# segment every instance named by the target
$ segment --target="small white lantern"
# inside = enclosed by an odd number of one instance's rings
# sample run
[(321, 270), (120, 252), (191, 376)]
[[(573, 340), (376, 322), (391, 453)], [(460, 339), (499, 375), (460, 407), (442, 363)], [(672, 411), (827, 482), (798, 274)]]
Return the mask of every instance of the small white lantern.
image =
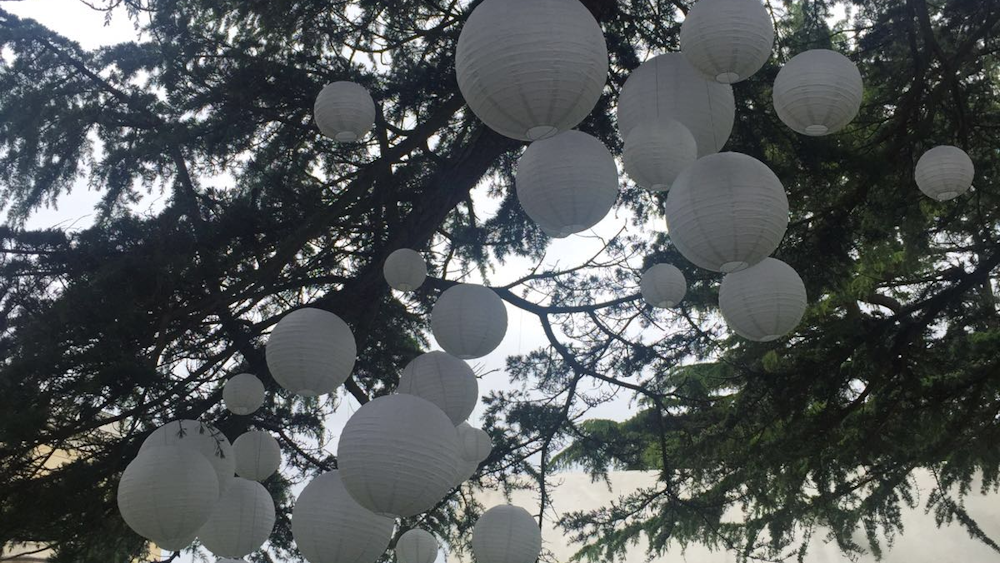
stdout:
[(617, 116), (619, 132), (622, 139), (627, 139), (632, 130), (642, 124), (666, 118), (673, 118), (685, 125), (696, 140), (699, 157), (720, 151), (729, 138), (735, 121), (735, 102), (731, 86), (708, 80), (690, 64), (681, 53), (665, 53), (646, 61), (632, 72), (624, 85), (618, 101)]
[(774, 27), (770, 16), (761, 0), (698, 0), (687, 13), (681, 27), (680, 38), (681, 52), (693, 66), (706, 76), (720, 83), (729, 84), (744, 80), (758, 71), (770, 57), (774, 40)]
[(674, 307), (682, 301), (686, 293), (686, 281), (682, 271), (670, 264), (657, 264), (644, 271), (640, 280), (640, 290), (645, 301), (653, 307), (662, 308)]
[(332, 471), (315, 477), (302, 491), (294, 504), (291, 526), (293, 537), (302, 555), (311, 563), (372, 563), (379, 559), (389, 545), (394, 527), (394, 520), (377, 515), (360, 506), (345, 489), (338, 471)]
[(280, 320), (271, 333), (265, 349), (267, 365), (276, 382), (292, 393), (309, 397), (330, 393), (346, 381), (353, 369), (357, 353), (356, 342), (349, 326), (335, 314), (315, 308), (302, 308), (288, 314)]
[(492, 451), (492, 442), (489, 434), (481, 429), (473, 427), (464, 421), (457, 428), (460, 446), (460, 453), (463, 459), (470, 461), (474, 461), (477, 465), (486, 459)]
[(242, 557), (260, 548), (270, 535), (275, 523), (275, 509), (273, 500), (270, 494), (260, 483), (236, 477), (217, 503), (211, 516), (198, 532), (198, 536), (203, 546), (218, 557)]
[(478, 398), (478, 382), (472, 369), (467, 363), (444, 352), (432, 351), (417, 357), (406, 365), (402, 373), (397, 390), (400, 393), (418, 396), (438, 406), (451, 420), (453, 424), (458, 424), (465, 420), (474, 409)]
[(271, 434), (261, 431), (248, 431), (237, 438), (233, 444), (233, 449), (236, 474), (245, 479), (256, 481), (263, 481), (277, 471), (281, 462), (281, 454), (278, 442)]
[(439, 548), (438, 542), (434, 536), (425, 530), (419, 529), (411, 529), (400, 536), (395, 547), (395, 551), (398, 563), (432, 563), (436, 560)]
[(265, 388), (261, 381), (253, 375), (248, 373), (241, 373), (228, 380), (223, 389), (223, 398), (226, 408), (237, 415), (248, 415), (253, 413), (261, 407), (265, 398)]
[(811, 136), (822, 136), (839, 131), (852, 121), (859, 111), (863, 95), (863, 81), (857, 66), (847, 58), (839, 53), (829, 50), (817, 49), (803, 52), (795, 56), (779, 71), (773, 86), (773, 104), (778, 117), (790, 128), (799, 133)]
[(404, 517), (414, 516), (433, 507), (452, 487), (457, 475), (455, 460), (459, 454), (457, 431), (444, 412), (428, 401), (412, 395), (390, 395), (377, 398), (365, 404), (348, 420), (341, 434), (338, 449), (338, 465), (345, 488), (358, 503), (377, 514)]
[(419, 252), (406, 248), (393, 251), (387, 258), (384, 264), (383, 271), (386, 280), (391, 287), (400, 291), (408, 292), (416, 289), (423, 283), (427, 276), (427, 267), (422, 255)]
[(590, 135), (577, 131), (568, 131), (551, 138), (532, 143), (518, 160), (515, 182), (518, 200), (528, 216), (548, 233), (560, 238), (589, 229), (601, 221), (613, 207), (618, 195), (618, 174), (614, 159), (602, 142)]
[(373, 127), (376, 115), (375, 104), (367, 90), (359, 84), (345, 81), (339, 81), (326, 85), (317, 97), (314, 108), (315, 121), (322, 134), (339, 142), (354, 142), (366, 135)]
[(448, 353), (460, 359), (475, 359), (489, 354), (502, 342), (507, 330), (507, 314), (503, 301), (492, 289), (476, 284), (456, 284), (442, 292), (432, 309), (431, 316), (432, 332), (437, 343)]
[(676, 120), (669, 117), (644, 123), (634, 128), (625, 140), (623, 155), (624, 167), (629, 176), (640, 186), (647, 189), (660, 192), (669, 190), (678, 175), (697, 160), (697, 144), (689, 129)]
[(483, 513), (474, 527), (472, 541), (472, 549), (477, 563), (534, 563), (541, 552), (541, 534), (537, 523), (524, 508), (511, 505), (498, 505)]
[(578, 0), (486, 0), (474, 9), (465, 23), (458, 40), (455, 63), (458, 85), (469, 107), (490, 128), (507, 137), (527, 141), (543, 139), (573, 128), (592, 111), (599, 99), (607, 80), (609, 61), (604, 37), (600, 27), (588, 10)]
[(234, 458), (231, 444), (224, 434), (212, 425), (195, 420), (181, 419), (163, 425), (148, 436), (141, 445), (140, 452), (162, 446), (177, 446), (189, 449), (202, 455), (213, 467), (216, 472), (220, 493), (227, 488), (234, 475)]
[(975, 173), (974, 164), (966, 152), (955, 146), (944, 145), (935, 147), (924, 153), (918, 161), (915, 170), (915, 179), (919, 189), (926, 195), (938, 201), (945, 201), (955, 198), (969, 190), (972, 184)]
[(769, 256), (777, 247), (784, 235), (788, 222), (788, 201), (781, 182), (767, 166), (752, 157), (739, 153), (727, 152), (701, 158), (679, 176), (668, 195), (665, 210), (670, 239), (676, 248), (690, 261), (701, 268), (726, 273), (746, 268)]
[(756, 265), (741, 271), (724, 276), (719, 292), (719, 304), (721, 312), (732, 331), (750, 340), (764, 342), (775, 340), (790, 332), (797, 326), (803, 315), (807, 304), (807, 296), (803, 282), (795, 270), (781, 260), (767, 258)]

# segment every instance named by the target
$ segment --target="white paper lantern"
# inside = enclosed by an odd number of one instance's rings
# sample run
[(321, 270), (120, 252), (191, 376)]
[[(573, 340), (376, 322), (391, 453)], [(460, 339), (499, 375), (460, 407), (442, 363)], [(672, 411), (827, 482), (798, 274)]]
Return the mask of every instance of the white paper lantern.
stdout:
[(159, 446), (177, 446), (190, 449), (199, 453), (212, 465), (217, 475), (220, 493), (227, 488), (234, 475), (234, 458), (231, 444), (224, 434), (212, 425), (195, 420), (181, 419), (163, 425), (148, 436), (140, 447), (140, 452)]
[(263, 481), (277, 471), (281, 462), (281, 456), (280, 447), (277, 441), (271, 434), (261, 431), (248, 431), (237, 438), (233, 444), (233, 449), (236, 473), (241, 477), (255, 481)]
[(537, 523), (524, 508), (511, 505), (498, 505), (484, 512), (475, 525), (472, 540), (472, 549), (478, 563), (534, 563), (541, 552), (541, 534)]
[(406, 292), (413, 291), (422, 285), (427, 275), (427, 267), (422, 255), (412, 249), (404, 248), (392, 252), (387, 258), (384, 264), (383, 271), (388, 284), (395, 289)]
[(631, 131), (625, 141), (623, 156), (625, 170), (639, 186), (654, 191), (668, 191), (679, 173), (697, 160), (697, 143), (686, 126), (671, 117), (640, 124)]
[(975, 173), (974, 165), (968, 154), (958, 147), (944, 145), (935, 147), (924, 153), (918, 161), (915, 170), (915, 179), (919, 189), (926, 195), (938, 201), (944, 201), (952, 199), (968, 191), (972, 184)]
[(275, 523), (275, 509), (273, 500), (270, 494), (260, 483), (236, 477), (223, 494), (207, 522), (201, 527), (198, 536), (203, 546), (217, 556), (226, 557), (242, 557), (260, 548), (270, 535)]
[(668, 195), (665, 210), (670, 238), (676, 248), (693, 264), (709, 270), (728, 273), (751, 266), (771, 254), (781, 241), (788, 223), (788, 201), (781, 182), (767, 166), (752, 157), (739, 153), (727, 152), (701, 158), (679, 176)]
[(314, 108), (315, 121), (322, 134), (339, 142), (354, 142), (366, 135), (372, 129), (376, 115), (375, 104), (367, 90), (359, 84), (345, 81), (339, 81), (326, 85), (317, 97)]
[(329, 393), (345, 382), (353, 369), (357, 353), (355, 339), (348, 325), (335, 314), (315, 308), (302, 308), (288, 314), (280, 320), (271, 333), (265, 349), (267, 365), (274, 379), (284, 388), (293, 393), (304, 396), (317, 396)]
[(169, 543), (178, 550), (177, 542), (193, 536), (210, 515), (219, 497), (219, 484), (217, 475), (208, 460), (195, 449), (186, 447), (166, 445), (140, 450), (139, 454), (127, 467), (120, 480), (117, 492), (117, 504), (124, 520), (137, 534), (155, 542)]
[(395, 551), (398, 563), (434, 563), (438, 555), (439, 545), (435, 537), (427, 531), (420, 529), (411, 529), (401, 535), (396, 544)]
[(265, 398), (265, 388), (261, 381), (253, 375), (248, 373), (241, 373), (228, 380), (223, 389), (223, 398), (226, 408), (237, 415), (248, 415), (253, 413), (261, 407)]
[(467, 423), (463, 423), (457, 426), (460, 448), (460, 453), (463, 459), (470, 461), (474, 461), (477, 465), (486, 459), (492, 451), (492, 442), (489, 434), (481, 429), (473, 427)]
[(467, 363), (444, 352), (433, 351), (417, 357), (406, 365), (402, 373), (397, 390), (400, 393), (418, 396), (438, 406), (451, 420), (453, 424), (458, 424), (465, 420), (474, 409), (478, 399), (478, 383), (474, 372)]
[(470, 109), (490, 128), (507, 137), (527, 141), (542, 139), (573, 128), (592, 111), (599, 99), (606, 83), (609, 63), (605, 41), (600, 27), (586, 8), (578, 0), (486, 0), (470, 14), (459, 37), (455, 62), (458, 85)]
[(724, 276), (719, 292), (719, 304), (721, 312), (731, 330), (747, 339), (763, 342), (775, 340), (793, 330), (802, 318), (807, 304), (807, 296), (803, 282), (793, 268), (778, 259), (767, 258), (756, 265), (741, 271)]
[(516, 191), (519, 202), (528, 216), (548, 233), (560, 238), (589, 229), (605, 217), (615, 203), (618, 193), (618, 175), (614, 159), (603, 143), (594, 137), (578, 131), (568, 131), (551, 138), (532, 143), (518, 160), (516, 175)]
[(491, 352), (502, 342), (507, 330), (507, 312), (502, 300), (492, 289), (476, 284), (457, 284), (442, 292), (432, 309), (431, 316), (431, 327), (435, 340), (448, 353), (460, 359), (472, 359), (484, 356)]
[(404, 517), (413, 516), (431, 508), (450, 490), (457, 476), (455, 460), (459, 454), (456, 429), (446, 415), (432, 403), (413, 395), (388, 395), (372, 400), (361, 407), (347, 422), (341, 435), (338, 448), (338, 465), (345, 488), (364, 507), (378, 514)]
[(332, 471), (315, 477), (301, 492), (293, 508), (291, 530), (300, 553), (311, 563), (374, 563), (384, 552), (390, 543), (395, 520), (377, 515), (359, 505), (344, 488), (339, 471)]
[(679, 304), (686, 294), (686, 281), (682, 271), (670, 264), (657, 264), (644, 271), (640, 280), (640, 290), (645, 301), (654, 307), (663, 308), (673, 307)]
[(811, 136), (821, 136), (839, 131), (852, 121), (859, 111), (863, 95), (863, 84), (861, 75), (855, 64), (839, 53), (829, 50), (817, 49), (803, 52), (795, 56), (779, 71), (773, 86), (773, 104), (778, 117), (790, 128), (799, 133)]
[(698, 0), (688, 12), (682, 24), (680, 35), (681, 52), (693, 66), (707, 77), (720, 83), (729, 84), (744, 80), (758, 71), (770, 57), (774, 40), (774, 29), (772, 20), (761, 0)]
[(618, 101), (617, 117), (620, 136), (626, 140), (632, 131), (641, 124), (666, 118), (673, 118), (685, 125), (696, 140), (699, 156), (705, 156), (719, 151), (729, 138), (735, 121), (735, 102), (731, 86), (708, 80), (700, 73), (679, 53), (665, 53), (647, 61), (634, 70), (625, 83)]

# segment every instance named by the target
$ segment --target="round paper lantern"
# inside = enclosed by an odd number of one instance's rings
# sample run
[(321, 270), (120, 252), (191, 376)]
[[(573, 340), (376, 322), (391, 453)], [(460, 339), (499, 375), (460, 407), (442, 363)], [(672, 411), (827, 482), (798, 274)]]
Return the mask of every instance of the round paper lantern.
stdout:
[[(232, 453), (232, 447), (226, 436), (213, 426), (196, 420), (180, 419), (163, 425), (148, 436), (140, 447), (140, 452), (162, 446), (177, 446), (192, 450), (202, 455), (212, 466), (216, 472), (220, 493), (225, 490), (234, 475), (234, 457)], [(182, 536), (171, 536), (177, 538)]]
[(270, 535), (275, 523), (275, 509), (273, 500), (268, 492), (260, 483), (242, 478), (235, 478), (231, 484), (223, 494), (207, 522), (201, 527), (198, 536), (203, 546), (217, 556), (224, 557), (242, 557), (260, 548)]
[(228, 380), (223, 389), (223, 398), (226, 408), (237, 415), (248, 415), (258, 410), (265, 400), (265, 388), (259, 379), (250, 373), (241, 373)]
[(918, 161), (915, 171), (915, 179), (919, 189), (926, 195), (938, 201), (944, 201), (952, 199), (966, 192), (971, 186), (975, 174), (974, 165), (968, 154), (958, 147), (944, 145), (935, 147), (924, 153)]
[(524, 508), (511, 505), (498, 505), (483, 513), (474, 527), (472, 541), (472, 549), (477, 563), (534, 563), (541, 552), (541, 534), (537, 523)]
[(547, 232), (558, 238), (589, 229), (605, 217), (615, 203), (618, 193), (618, 175), (614, 159), (605, 146), (596, 138), (578, 131), (569, 131), (552, 138), (532, 143), (518, 160), (515, 182), (517, 197), (526, 214)]
[(679, 173), (697, 160), (697, 143), (688, 128), (671, 117), (640, 124), (631, 131), (625, 141), (623, 159), (626, 172), (639, 186), (654, 191), (664, 191), (669, 190)]
[(859, 111), (863, 94), (862, 78), (855, 64), (843, 55), (829, 50), (817, 49), (803, 52), (795, 56), (779, 71), (773, 86), (773, 104), (778, 117), (790, 128), (799, 133), (811, 136), (821, 136), (839, 131), (852, 121)]
[(477, 465), (486, 459), (492, 451), (492, 442), (489, 434), (481, 429), (473, 427), (467, 423), (461, 423), (457, 428), (460, 447), (460, 454), (464, 460), (474, 461)]
[(358, 503), (377, 514), (404, 517), (413, 516), (431, 508), (450, 490), (457, 476), (457, 468), (454, 461), (459, 454), (456, 429), (446, 415), (432, 403), (412, 395), (388, 395), (372, 400), (361, 407), (347, 422), (341, 435), (338, 448), (338, 465), (345, 488)]
[(640, 282), (641, 293), (645, 301), (654, 307), (663, 308), (673, 307), (680, 303), (686, 294), (686, 281), (682, 271), (670, 264), (656, 264), (643, 272)]
[(487, 0), (473, 10), (462, 29), (457, 46), (455, 63), (458, 85), (467, 103), (477, 117), (493, 130), (508, 137), (525, 141), (543, 139), (573, 128), (592, 111), (599, 99), (606, 83), (609, 63), (605, 41), (600, 27), (588, 10), (578, 0)]
[(141, 450), (138, 455), (126, 468), (119, 483), (117, 494), (117, 503), (124, 521), (138, 534), (154, 542), (171, 544), (172, 548), (180, 549), (190, 543), (177, 544), (179, 540), (194, 536), (199, 528), (209, 517), (219, 497), (219, 481), (214, 469), (207, 459), (195, 449), (186, 447), (166, 445)]
[(757, 264), (744, 270), (726, 275), (723, 279), (719, 292), (719, 304), (721, 312), (731, 330), (747, 339), (762, 342), (775, 340), (793, 330), (802, 318), (807, 304), (807, 296), (803, 282), (795, 270), (780, 260), (767, 258)]
[(245, 479), (256, 481), (263, 481), (277, 471), (281, 462), (281, 454), (279, 444), (271, 434), (261, 431), (248, 431), (237, 438), (233, 444), (233, 449), (236, 474)]
[(739, 153), (727, 152), (701, 158), (679, 176), (668, 195), (665, 210), (670, 238), (676, 248), (693, 264), (709, 270), (727, 273), (745, 268), (758, 262), (772, 253), (781, 241), (788, 223), (788, 201), (781, 182), (767, 166), (752, 157)]
[(345, 81), (339, 81), (326, 85), (317, 97), (314, 108), (315, 121), (322, 134), (339, 142), (354, 142), (368, 133), (373, 126), (376, 115), (375, 104), (367, 90), (358, 84)]
[(691, 65), (681, 53), (666, 53), (648, 60), (633, 71), (625, 83), (618, 101), (617, 117), (620, 136), (625, 140), (638, 125), (666, 118), (673, 118), (687, 127), (697, 142), (698, 155), (703, 156), (718, 152), (729, 138), (735, 121), (735, 102), (731, 86), (708, 80)]
[(472, 359), (484, 356), (491, 352), (502, 342), (507, 330), (507, 313), (502, 300), (492, 289), (476, 284), (457, 284), (442, 292), (432, 309), (431, 316), (431, 327), (435, 340), (448, 353), (460, 359)]
[(397, 542), (395, 549), (398, 563), (434, 563), (437, 557), (439, 546), (438, 542), (434, 536), (425, 530), (419, 529), (411, 529), (401, 535)]
[(304, 396), (317, 396), (330, 393), (347, 380), (353, 368), (357, 353), (355, 339), (348, 325), (335, 314), (315, 308), (302, 308), (288, 314), (280, 320), (271, 333), (265, 349), (267, 365), (274, 379), (284, 388), (293, 393)]
[(693, 66), (706, 76), (720, 83), (729, 84), (744, 80), (758, 71), (770, 56), (774, 40), (774, 29), (772, 20), (765, 7), (759, 0), (698, 0), (688, 12), (682, 24), (680, 35), (681, 52)]
[(433, 351), (417, 357), (405, 367), (400, 378), (397, 392), (418, 396), (438, 406), (451, 420), (453, 424), (458, 424), (465, 420), (474, 409), (478, 398), (478, 384), (474, 371), (465, 362), (444, 352)]
[(411, 249), (403, 248), (392, 252), (385, 261), (383, 269), (384, 275), (388, 283), (391, 287), (400, 291), (408, 292), (416, 289), (425, 281), (427, 274), (426, 264), (421, 254)]

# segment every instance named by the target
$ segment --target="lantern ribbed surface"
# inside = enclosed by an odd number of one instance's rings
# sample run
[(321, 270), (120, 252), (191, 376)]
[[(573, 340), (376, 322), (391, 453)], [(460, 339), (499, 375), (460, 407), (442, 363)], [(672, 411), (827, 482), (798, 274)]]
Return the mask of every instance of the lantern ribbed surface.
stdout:
[(395, 551), (398, 563), (434, 563), (438, 555), (439, 545), (435, 537), (427, 531), (420, 529), (411, 529), (401, 535), (396, 544)]
[(476, 284), (456, 284), (442, 292), (432, 309), (431, 316), (431, 327), (435, 340), (445, 351), (459, 359), (475, 359), (489, 354), (502, 342), (507, 330), (507, 313), (503, 301), (492, 289)]
[(223, 494), (207, 522), (201, 527), (198, 536), (203, 546), (217, 556), (235, 558), (244, 556), (260, 548), (270, 535), (275, 523), (275, 509), (273, 499), (265, 488), (258, 482), (236, 477)]
[(460, 454), (463, 459), (476, 462), (477, 465), (486, 459), (492, 451), (492, 442), (488, 433), (481, 429), (473, 427), (467, 423), (461, 423), (457, 428), (460, 446)]
[(467, 363), (444, 352), (433, 351), (421, 355), (409, 362), (402, 372), (397, 390), (400, 393), (418, 396), (438, 406), (449, 418), (453, 424), (458, 424), (465, 420), (473, 410), (478, 400), (478, 382), (472, 369)]
[(524, 508), (511, 505), (498, 505), (484, 512), (475, 525), (471, 544), (477, 563), (534, 563), (541, 552), (541, 534), (537, 523)]
[(625, 171), (641, 187), (654, 191), (668, 191), (680, 172), (697, 160), (697, 143), (688, 128), (673, 118), (664, 118), (639, 125), (631, 131), (625, 141), (623, 156)]
[(425, 281), (427, 274), (427, 267), (422, 255), (415, 250), (404, 248), (392, 252), (385, 261), (383, 269), (384, 276), (388, 284), (396, 290), (407, 292), (417, 289)]
[(767, 258), (756, 265), (741, 271), (726, 275), (723, 279), (719, 292), (719, 306), (722, 314), (732, 331), (750, 340), (764, 342), (775, 340), (793, 330), (802, 318), (807, 304), (807, 296), (803, 282), (795, 270), (781, 260)]
[(376, 114), (375, 104), (367, 90), (362, 86), (352, 82), (340, 81), (329, 84), (323, 88), (317, 97), (314, 107), (314, 116), (316, 123), (322, 134), (339, 142), (355, 142), (368, 133), (374, 125)]
[(777, 247), (784, 235), (788, 222), (788, 201), (781, 182), (767, 166), (752, 157), (739, 153), (727, 152), (701, 158), (679, 176), (668, 195), (665, 210), (670, 241), (690, 262), (704, 269), (726, 273), (746, 268), (769, 256)]
[(148, 436), (140, 447), (140, 452), (159, 446), (177, 446), (190, 449), (199, 453), (211, 464), (217, 475), (220, 493), (225, 490), (235, 473), (233, 452), (231, 444), (224, 434), (212, 425), (195, 420), (181, 419), (163, 425)]
[(620, 136), (625, 140), (638, 125), (665, 118), (673, 118), (685, 125), (696, 140), (699, 157), (718, 152), (724, 146), (732, 131), (735, 119), (735, 101), (731, 86), (708, 80), (690, 64), (681, 53), (665, 53), (646, 61), (632, 72), (624, 85), (618, 101), (617, 117)]
[(458, 41), (455, 62), (458, 85), (467, 103), (477, 117), (493, 130), (507, 137), (527, 141), (542, 139), (573, 128), (592, 111), (599, 99), (607, 80), (609, 61), (604, 37), (600, 27), (588, 10), (578, 0), (487, 0), (474, 9), (464, 25)]
[(945, 201), (957, 197), (970, 189), (975, 175), (974, 165), (967, 153), (958, 147), (943, 145), (932, 148), (924, 153), (918, 161), (915, 170), (915, 179), (919, 189), (926, 195), (938, 201)]
[(681, 52), (694, 67), (707, 77), (720, 83), (729, 84), (744, 80), (758, 71), (770, 57), (774, 40), (774, 27), (770, 16), (761, 0), (697, 0), (688, 12), (682, 24), (680, 35)]
[(364, 404), (347, 422), (341, 435), (338, 448), (338, 465), (345, 488), (358, 503), (377, 514), (404, 517), (413, 516), (431, 508), (450, 490), (457, 476), (456, 458), (459, 454), (457, 431), (444, 412), (430, 402), (412, 395), (387, 395)]
[(776, 114), (788, 127), (799, 133), (811, 136), (821, 136), (839, 131), (852, 121), (859, 111), (863, 95), (863, 81), (857, 66), (845, 56), (831, 50), (817, 49), (803, 52), (795, 56), (779, 71), (773, 86), (773, 103)]
[(302, 491), (294, 504), (291, 526), (293, 537), (299, 550), (305, 559), (311, 563), (374, 563), (384, 553), (390, 542), (395, 523), (392, 519), (377, 515), (359, 505), (344, 488), (339, 471), (332, 471), (315, 477)]
[(355, 340), (349, 326), (335, 314), (315, 308), (302, 308), (288, 314), (280, 320), (271, 333), (265, 349), (267, 365), (275, 381), (290, 392), (304, 396), (317, 396), (329, 393), (345, 382), (350, 375), (355, 363), (357, 352)]
[(534, 142), (525, 151), (518, 161), (515, 181), (517, 197), (526, 214), (546, 232), (555, 237), (560, 238), (589, 229), (602, 220), (612, 208), (618, 196), (618, 174), (614, 159), (603, 143), (594, 137), (578, 131), (568, 131), (550, 139)]
[(233, 449), (236, 474), (242, 478), (257, 481), (263, 481), (277, 471), (281, 462), (281, 456), (280, 447), (277, 441), (271, 434), (261, 431), (248, 431), (237, 438), (233, 444)]
[(686, 281), (682, 271), (670, 264), (656, 264), (643, 272), (640, 281), (640, 290), (645, 301), (653, 307), (668, 308), (678, 305), (683, 299), (686, 293)]
[(261, 407), (265, 398), (265, 389), (261, 381), (253, 375), (248, 373), (241, 373), (229, 379), (223, 389), (223, 398), (226, 408), (237, 415), (248, 415), (253, 413)]

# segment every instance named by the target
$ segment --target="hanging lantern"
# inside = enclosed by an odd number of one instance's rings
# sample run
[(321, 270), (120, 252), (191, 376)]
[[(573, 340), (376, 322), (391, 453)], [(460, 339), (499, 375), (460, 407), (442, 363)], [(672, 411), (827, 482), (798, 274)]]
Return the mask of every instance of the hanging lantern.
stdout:
[(291, 530), (299, 551), (309, 563), (373, 563), (379, 559), (389, 545), (394, 527), (394, 520), (374, 514), (358, 504), (345, 489), (339, 471), (332, 471), (316, 477), (302, 490), (293, 508)]
[(588, 10), (578, 0), (487, 0), (473, 10), (463, 27), (458, 42), (455, 62), (458, 85), (467, 103), (477, 117), (493, 130), (507, 137), (524, 141), (543, 139), (571, 129), (581, 122), (595, 107), (606, 83), (609, 63), (605, 40), (600, 27)]
[(397, 390), (400, 393), (418, 396), (438, 406), (451, 420), (453, 424), (458, 424), (465, 420), (474, 409), (478, 399), (478, 384), (474, 371), (465, 362), (444, 352), (433, 351), (419, 356), (407, 364), (402, 373)]
[(778, 259), (767, 258), (757, 264), (744, 270), (726, 275), (723, 279), (719, 292), (719, 304), (721, 312), (731, 330), (749, 340), (765, 342), (780, 338), (794, 329), (802, 318), (807, 304), (807, 296), (803, 282), (793, 268)]
[(458, 455), (458, 442), (456, 429), (446, 415), (432, 403), (413, 395), (387, 395), (364, 404), (347, 422), (340, 437), (338, 452), (338, 466), (345, 487), (358, 503), (377, 514), (404, 517), (413, 516), (431, 508), (450, 490), (456, 478), (457, 469), (454, 461)]
[(758, 262), (772, 253), (781, 241), (788, 223), (788, 201), (781, 182), (767, 166), (752, 157), (740, 153), (726, 152), (701, 158), (678, 177), (668, 196), (665, 211), (671, 243), (690, 261), (701, 268), (725, 273), (741, 270)]
[(357, 353), (355, 339), (348, 325), (335, 314), (315, 308), (302, 308), (289, 313), (280, 320), (271, 333), (265, 349), (267, 365), (273, 377), (282, 387), (295, 394), (310, 397), (330, 393), (347, 380), (353, 368)]
[(915, 170), (915, 179), (919, 189), (926, 195), (938, 201), (946, 201), (957, 197), (970, 189), (975, 173), (974, 165), (968, 154), (958, 147), (944, 145), (935, 147), (924, 153), (918, 161)]
[(234, 461), (236, 474), (245, 479), (256, 481), (263, 481), (277, 471), (281, 462), (281, 454), (279, 444), (271, 434), (261, 431), (248, 431), (237, 438), (233, 444)]
[(492, 450), (492, 442), (489, 434), (481, 429), (473, 427), (467, 423), (464, 422), (457, 427), (461, 457), (466, 460), (473, 461), (478, 464), (487, 459)]
[(408, 292), (416, 289), (423, 283), (427, 276), (427, 269), (426, 264), (421, 254), (411, 249), (403, 248), (392, 252), (385, 261), (383, 269), (384, 275), (388, 283), (391, 287), (400, 291)]
[(855, 64), (839, 53), (823, 49), (804, 51), (795, 56), (779, 71), (773, 86), (773, 105), (778, 117), (790, 128), (799, 133), (811, 136), (822, 136), (839, 131), (852, 121), (859, 111), (863, 95), (863, 85), (862, 78)]
[(624, 146), (623, 159), (626, 172), (639, 186), (654, 191), (668, 191), (680, 172), (697, 160), (697, 143), (688, 129), (677, 120), (670, 118), (663, 118), (638, 125), (629, 133)]
[(532, 143), (518, 160), (515, 183), (518, 200), (528, 216), (548, 233), (560, 238), (589, 229), (602, 220), (612, 208), (618, 196), (618, 176), (614, 159), (605, 146), (596, 138), (578, 131), (569, 131), (552, 138)]
[(640, 282), (641, 293), (645, 301), (653, 307), (662, 308), (669, 308), (678, 305), (686, 294), (686, 281), (682, 271), (670, 264), (656, 264), (643, 272)]
[[(225, 490), (232, 479), (235, 471), (231, 445), (228, 439), (217, 429), (209, 424), (194, 420), (183, 419), (170, 422), (157, 429), (146, 438), (140, 448), (140, 452), (162, 446), (177, 446), (189, 449), (202, 455), (212, 466), (216, 472), (220, 493)], [(176, 538), (182, 536), (172, 536)]]
[(729, 84), (744, 80), (758, 71), (770, 56), (774, 41), (774, 25), (764, 5), (758, 0), (698, 0), (687, 13), (681, 27), (680, 38), (681, 52), (694, 67), (707, 77), (720, 83)]
[(631, 73), (624, 86), (618, 100), (617, 118), (620, 136), (625, 140), (638, 125), (666, 118), (673, 118), (687, 127), (697, 142), (698, 156), (705, 156), (719, 151), (729, 138), (735, 121), (735, 100), (730, 86), (705, 79), (680, 53), (665, 53), (646, 61)]
[(541, 552), (541, 534), (537, 523), (524, 508), (511, 505), (498, 505), (483, 513), (474, 527), (472, 541), (472, 549), (477, 563), (534, 563)]
[(315, 121), (322, 134), (339, 142), (354, 142), (366, 135), (374, 125), (376, 110), (374, 102), (365, 88), (353, 82), (340, 81), (326, 85), (317, 97), (314, 108)]
[(460, 359), (470, 359), (479, 358), (490, 353), (502, 342), (507, 330), (507, 312), (502, 300), (492, 289), (480, 285), (467, 283), (454, 285), (441, 293), (431, 312), (431, 327), (435, 340), (448, 353)]
[(223, 398), (226, 408), (237, 415), (248, 415), (253, 413), (262, 406), (265, 398), (265, 389), (260, 380), (250, 373), (241, 373), (228, 380), (223, 389)]
[(275, 523), (275, 509), (273, 500), (270, 494), (260, 483), (242, 478), (235, 478), (218, 502), (208, 520), (197, 533), (203, 546), (218, 557), (242, 557), (260, 548), (270, 535)]
[(439, 545), (435, 537), (427, 531), (420, 529), (410, 529), (399, 537), (395, 549), (398, 563), (434, 563), (438, 555)]

